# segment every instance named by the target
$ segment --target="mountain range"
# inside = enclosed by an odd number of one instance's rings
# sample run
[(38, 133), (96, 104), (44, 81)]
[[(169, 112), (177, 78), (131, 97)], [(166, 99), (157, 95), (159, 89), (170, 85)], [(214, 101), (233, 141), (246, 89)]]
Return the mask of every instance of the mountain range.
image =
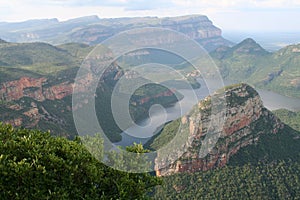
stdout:
[(212, 50), (221, 45), (229, 45), (233, 44), (223, 38), (221, 29), (217, 28), (205, 15), (189, 15), (188, 16), (160, 18), (156, 17), (145, 17), (125, 18), (101, 19), (96, 16), (90, 16), (78, 18), (60, 22), (56, 19), (30, 20), (25, 22), (11, 23), (4, 22), (0, 24), (0, 38), (1, 38), (10, 42), (29, 42), (40, 41), (54, 44), (71, 43), (69, 42), (83, 43), (91, 45), (95, 45), (100, 43), (106, 39), (111, 37), (121, 32), (136, 28), (154, 27), (157, 28), (166, 28), (180, 32), (185, 34), (191, 38), (197, 41), (208, 50)]

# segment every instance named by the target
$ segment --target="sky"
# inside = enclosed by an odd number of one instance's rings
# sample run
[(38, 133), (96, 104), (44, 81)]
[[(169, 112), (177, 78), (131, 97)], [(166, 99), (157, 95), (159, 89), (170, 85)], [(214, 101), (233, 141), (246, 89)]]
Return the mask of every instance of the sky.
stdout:
[(13, 22), (31, 19), (57, 18), (61, 21), (82, 16), (97, 15), (101, 18), (132, 17), (137, 16), (156, 16), (160, 17), (171, 16), (176, 16), (192, 14), (200, 14), (207, 15), (213, 22), (217, 26), (224, 30), (231, 31), (263, 31), (295, 32), (300, 31), (300, 0), (167, 0), (77, 0), (0, 0), (0, 22), (6, 21)]

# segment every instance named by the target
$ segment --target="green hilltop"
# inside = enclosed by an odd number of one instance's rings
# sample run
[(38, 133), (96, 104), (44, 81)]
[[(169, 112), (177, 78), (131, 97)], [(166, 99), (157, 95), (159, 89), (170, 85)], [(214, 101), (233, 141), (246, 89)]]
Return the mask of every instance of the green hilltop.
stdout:
[(3, 70), (7, 70), (7, 73), (9, 73), (9, 69), (15, 68), (16, 69), (27, 70), (28, 72), (37, 73), (43, 75), (55, 74), (57, 72), (62, 70), (80, 66), (80, 60), (78, 57), (71, 55), (71, 53), (66, 50), (49, 44), (43, 43), (0, 43), (0, 66)]
[(300, 56), (300, 44), (296, 45), (291, 45), (272, 53), (265, 50), (252, 39), (247, 39), (232, 47), (223, 47), (218, 49), (211, 53), (212, 56), (219, 67), (221, 74), (225, 79), (238, 82), (241, 81), (249, 83), (263, 89), (267, 89), (289, 96), (300, 97), (299, 87), (300, 89), (300, 74), (299, 70)]

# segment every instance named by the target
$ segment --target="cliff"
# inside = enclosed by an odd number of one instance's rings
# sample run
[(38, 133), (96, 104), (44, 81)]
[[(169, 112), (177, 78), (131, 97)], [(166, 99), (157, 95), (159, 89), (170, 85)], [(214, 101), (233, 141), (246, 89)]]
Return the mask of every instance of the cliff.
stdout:
[(24, 97), (29, 97), (33, 99), (41, 102), (47, 100), (53, 100), (62, 99), (67, 96), (71, 95), (73, 90), (73, 83), (65, 82), (48, 87), (43, 86), (49, 81), (46, 77), (41, 78), (21, 77), (20, 79), (12, 81), (8, 81), (0, 84), (0, 99), (7, 101), (13, 101), (18, 100)]
[(204, 39), (216, 37), (220, 37), (222, 36), (222, 32), (220, 28), (215, 27), (211, 21), (209, 20), (207, 16), (199, 15), (191, 15), (189, 16), (188, 16), (164, 18), (161, 19), (161, 25), (163, 28), (167, 28), (175, 30), (183, 33), (189, 36), (190, 38), (195, 39)]
[[(182, 150), (187, 146), (186, 151), (182, 152), (176, 152), (180, 157), (169, 165), (165, 167), (165, 161), (161, 159), (159, 152), (156, 161), (156, 174), (159, 176), (164, 176), (182, 172), (186, 172), (190, 173), (198, 171), (204, 171), (224, 166), (228, 163), (230, 158), (238, 152), (242, 148), (251, 145), (256, 144), (262, 134), (270, 133), (275, 134), (280, 130), (284, 128), (284, 124), (263, 106), (262, 102), (257, 92), (247, 84), (241, 84), (226, 88), (225, 96), (227, 107), (225, 112), (222, 111), (212, 114), (212, 105), (211, 101), (213, 97), (224, 98), (216, 94), (212, 97), (208, 97), (202, 101), (187, 115), (181, 118), (181, 126), (186, 130), (182, 130), (188, 133), (188, 138), (193, 138), (191, 142), (189, 141), (182, 146)], [(216, 144), (209, 149), (209, 153), (203, 157), (201, 155), (201, 149), (202, 145), (210, 145), (210, 139), (205, 141), (205, 137), (209, 137), (208, 134), (217, 134), (219, 138)], [(211, 116), (213, 116), (215, 122), (220, 121), (224, 118), (224, 123), (221, 128), (210, 128)], [(170, 155), (175, 152), (169, 152)], [(169, 130), (163, 130), (163, 132)]]
[[(28, 29), (24, 28), (20, 31), (15, 24), (7, 23), (7, 27), (4, 25), (0, 28), (1, 32), (0, 37), (12, 42), (19, 42), (42, 41), (56, 44), (61, 43), (74, 42), (85, 43), (93, 45), (98, 44), (108, 38), (123, 31), (138, 28), (150, 27), (167, 28), (183, 33), (196, 40), (205, 47), (206, 47), (210, 50), (222, 45), (231, 45), (231, 43), (223, 38), (221, 29), (217, 28), (206, 16), (200, 15), (187, 15), (189, 16), (171, 17), (164, 18), (150, 17), (122, 18), (108, 19), (100, 19), (95, 16), (70, 20), (62, 22), (56, 21), (52, 21), (46, 26), (41, 26), (37, 23), (36, 27), (33, 26), (32, 22), (27, 22), (31, 24)], [(13, 30), (16, 27), (17, 32)]]
[[(77, 83), (76, 92), (81, 94), (82, 100), (78, 103), (72, 106), (72, 97), (74, 85), (74, 78), (76, 74), (76, 69), (64, 71), (55, 77), (49, 76), (41, 76), (37, 78), (25, 76), (8, 81), (4, 81), (0, 82), (0, 121), (10, 124), (16, 127), (37, 128), (41, 129), (45, 131), (49, 130), (54, 134), (59, 134), (63, 136), (76, 135), (72, 114), (72, 110), (79, 110), (91, 101), (84, 94), (95, 84), (95, 75), (92, 73), (87, 73), (77, 78)], [(106, 127), (105, 132), (112, 141), (118, 141), (121, 139), (119, 133), (122, 132), (114, 122), (114, 119), (110, 110), (111, 96), (114, 87), (116, 83), (124, 74), (123, 70), (115, 63), (105, 71), (99, 82), (95, 97), (97, 102), (96, 111), (101, 122)], [(153, 102), (165, 102), (166, 107), (178, 101), (172, 90), (159, 86), (155, 88), (142, 88), (136, 98), (132, 98), (130, 105), (132, 116), (137, 120), (144, 117)], [(126, 79), (133, 79), (129, 76), (125, 76)], [(91, 64), (91, 70), (96, 70)]]

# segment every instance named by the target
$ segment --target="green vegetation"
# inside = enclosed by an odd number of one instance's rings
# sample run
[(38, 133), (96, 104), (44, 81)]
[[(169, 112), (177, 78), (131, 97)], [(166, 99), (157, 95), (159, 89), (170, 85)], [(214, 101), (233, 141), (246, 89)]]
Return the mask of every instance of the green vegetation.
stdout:
[(75, 67), (80, 65), (79, 59), (73, 56), (67, 51), (45, 43), (22, 43), (18, 44), (14, 43), (2, 43), (0, 46), (0, 58), (2, 67), (12, 67), (25, 70), (43, 75), (53, 74), (64, 69)]
[(288, 125), (292, 128), (298, 131), (300, 131), (300, 111), (295, 112), (284, 109), (280, 109), (275, 111), (274, 110), (274, 114), (283, 122)]
[(168, 88), (162, 85), (151, 83), (142, 86), (135, 91), (130, 100), (130, 105), (129, 110), (133, 120), (136, 122), (140, 121), (148, 117), (149, 109), (150, 109), (152, 105), (158, 104), (164, 107), (168, 107), (172, 105), (183, 98), (183, 95), (178, 92), (169, 90)]
[(260, 163), (256, 166), (247, 164), (242, 166), (226, 166), (223, 168), (205, 172), (199, 172), (191, 174), (179, 174), (163, 178), (164, 182), (163, 186), (158, 186), (152, 199), (297, 199), (300, 195), (300, 164), (288, 161), (279, 161), (268, 165)]
[(85, 59), (88, 54), (95, 48), (94, 46), (90, 46), (85, 44), (75, 43), (66, 43), (68, 44), (64, 44), (57, 46), (58, 48), (66, 50), (69, 53), (73, 56), (81, 60)]
[(175, 136), (179, 128), (180, 124), (180, 119), (175, 120), (165, 125), (163, 129), (162, 129), (160, 133), (158, 133), (148, 141), (145, 145), (145, 147), (151, 150), (153, 150), (155, 151), (169, 143)]
[(254, 41), (250, 39), (248, 39), (231, 48), (225, 48), (217, 50), (211, 54), (220, 69), (221, 75), (226, 79), (233, 81), (244, 82), (252, 84), (260, 88), (271, 90), (288, 96), (300, 97), (299, 89), (300, 87), (300, 74), (299, 70), (300, 54), (300, 45), (292, 45), (284, 48), (276, 52), (272, 53), (267, 52)]
[[(153, 198), (156, 199), (295, 199), (299, 197), (300, 181), (300, 151), (299, 138), (300, 134), (287, 126), (277, 134), (269, 133), (263, 134), (256, 145), (250, 145), (239, 150), (237, 154), (230, 158), (228, 165), (222, 168), (203, 172), (199, 172), (191, 174), (185, 173), (163, 177), (163, 185), (156, 188)], [(270, 128), (264, 124), (257, 124), (257, 132), (261, 131), (258, 126), (264, 131)]]
[[(0, 60), (2, 64), (0, 67), (0, 83), (19, 79), (24, 76), (28, 77), (37, 78), (45, 77), (47, 81), (43, 83), (42, 90), (44, 91), (48, 88), (64, 83), (73, 83), (81, 62), (94, 47), (83, 44), (70, 43), (57, 46), (58, 47), (43, 43), (0, 43)], [(71, 110), (72, 104), (71, 96), (58, 100), (46, 100), (42, 102), (37, 101), (31, 98), (25, 97), (10, 103), (23, 107), (19, 110), (9, 109), (7, 105), (1, 105), (2, 113), (1, 120), (6, 121), (16, 118), (23, 118), (22, 127), (37, 128), (44, 131), (50, 131), (52, 135), (64, 136), (72, 140), (75, 136), (76, 131)], [(115, 85), (118, 80), (114, 80), (117, 74), (123, 70), (117, 67), (106, 73), (105, 81), (100, 84), (96, 92), (97, 96), (96, 101), (96, 112), (99, 119), (100, 123), (109, 139), (113, 142), (117, 142), (121, 140), (120, 129), (115, 122), (111, 110), (111, 94)], [(147, 117), (148, 109), (154, 104), (161, 103), (165, 106), (169, 106), (177, 101), (176, 95), (157, 97), (157, 95), (169, 91), (165, 87), (153, 85), (138, 89), (131, 100), (130, 112), (135, 121), (140, 120)], [(27, 119), (28, 117), (24, 116), (24, 112), (28, 111), (31, 107), (32, 103), (36, 104), (39, 111), (40, 118), (34, 119)], [(135, 102), (148, 97), (152, 98), (148, 103), (132, 105)], [(35, 92), (39, 88), (25, 88), (24, 94)], [(181, 95), (176, 93), (177, 97)]]
[[(160, 183), (160, 180), (148, 174), (132, 174), (115, 170), (106, 166), (93, 157), (81, 143), (79, 139), (71, 141), (58, 137), (51, 137), (49, 133), (45, 133), (35, 130), (15, 129), (8, 125), (4, 125), (0, 124), (0, 160), (0, 199), (86, 199), (145, 199), (148, 191), (154, 186)], [(82, 139), (91, 144), (97, 144), (99, 149), (97, 155), (101, 157), (102, 141), (97, 137), (87, 137)], [(146, 152), (139, 144), (128, 148), (126, 150), (140, 154)]]

